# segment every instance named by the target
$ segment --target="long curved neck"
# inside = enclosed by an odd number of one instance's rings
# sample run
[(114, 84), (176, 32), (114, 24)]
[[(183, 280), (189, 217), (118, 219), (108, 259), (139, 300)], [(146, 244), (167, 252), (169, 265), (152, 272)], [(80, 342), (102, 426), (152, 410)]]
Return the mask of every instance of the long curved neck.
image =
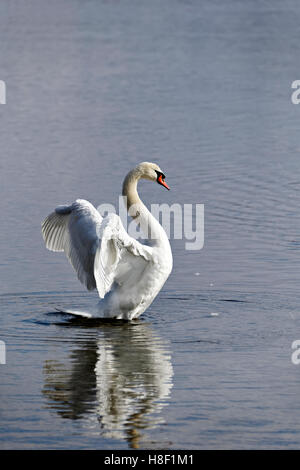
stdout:
[(123, 182), (122, 194), (124, 198), (124, 201), (127, 208), (128, 213), (134, 218), (137, 216), (134, 213), (134, 208), (142, 205), (146, 210), (148, 209), (144, 205), (139, 197), (137, 190), (137, 184), (140, 176), (136, 169), (134, 169), (128, 173)]
[(128, 213), (140, 227), (145, 236), (154, 243), (159, 244), (165, 242), (169, 243), (165, 232), (163, 228), (143, 203), (138, 194), (137, 187), (138, 182), (142, 175), (140, 173), (137, 169), (134, 169), (128, 173), (124, 180), (123, 184), (122, 193), (125, 205), (127, 208)]

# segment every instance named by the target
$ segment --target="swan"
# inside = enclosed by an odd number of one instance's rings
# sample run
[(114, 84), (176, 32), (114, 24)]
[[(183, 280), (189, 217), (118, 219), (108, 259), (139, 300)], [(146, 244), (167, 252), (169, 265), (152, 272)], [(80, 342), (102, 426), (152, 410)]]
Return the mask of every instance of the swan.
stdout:
[(64, 251), (69, 261), (77, 273), (78, 279), (90, 290), (97, 288), (100, 299), (95, 309), (91, 311), (72, 310), (58, 309), (63, 312), (88, 317), (97, 317), (127, 320), (136, 319), (147, 309), (159, 292), (172, 271), (172, 253), (168, 237), (162, 226), (141, 201), (137, 191), (137, 184), (140, 179), (146, 179), (157, 183), (166, 188), (170, 189), (165, 180), (165, 175), (157, 164), (148, 162), (143, 162), (130, 171), (126, 176), (123, 182), (122, 194), (128, 213), (139, 226), (146, 238), (146, 245), (128, 235), (119, 216), (113, 212), (103, 217), (91, 203), (82, 199), (77, 199), (73, 204), (58, 206), (42, 223), (42, 233), (46, 248), (52, 251)]

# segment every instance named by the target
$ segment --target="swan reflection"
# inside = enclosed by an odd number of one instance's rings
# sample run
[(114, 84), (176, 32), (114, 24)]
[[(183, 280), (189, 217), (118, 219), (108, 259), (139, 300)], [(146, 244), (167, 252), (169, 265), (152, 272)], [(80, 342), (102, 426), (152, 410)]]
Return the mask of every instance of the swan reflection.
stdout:
[(149, 324), (139, 322), (134, 324), (130, 323), (119, 325), (103, 325), (99, 328), (91, 330), (95, 335), (84, 341), (80, 340), (75, 343), (76, 347), (66, 361), (62, 362), (47, 360), (44, 365), (45, 381), (43, 393), (47, 398), (48, 405), (64, 418), (75, 419), (86, 418), (90, 425), (97, 420), (100, 425), (101, 434), (108, 438), (125, 439), (129, 442), (131, 447), (138, 449), (141, 439), (145, 439), (146, 430), (164, 422), (160, 414), (162, 407), (167, 404), (172, 386), (173, 369), (167, 342), (163, 340), (154, 332)]

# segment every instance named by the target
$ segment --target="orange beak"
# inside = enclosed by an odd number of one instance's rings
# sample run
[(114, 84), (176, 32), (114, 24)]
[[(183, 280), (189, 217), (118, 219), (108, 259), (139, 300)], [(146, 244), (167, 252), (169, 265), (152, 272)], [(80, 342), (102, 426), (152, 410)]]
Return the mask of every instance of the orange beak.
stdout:
[(162, 175), (160, 175), (157, 180), (158, 183), (162, 185), (169, 190), (170, 190), (169, 186), (167, 185), (163, 179)]

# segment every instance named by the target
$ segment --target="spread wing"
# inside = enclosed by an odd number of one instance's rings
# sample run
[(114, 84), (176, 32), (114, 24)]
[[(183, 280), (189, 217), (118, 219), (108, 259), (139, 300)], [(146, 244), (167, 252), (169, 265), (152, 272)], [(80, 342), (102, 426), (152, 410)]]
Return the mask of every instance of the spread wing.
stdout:
[(111, 213), (104, 219), (100, 228), (100, 233), (101, 243), (96, 253), (94, 267), (94, 275), (100, 298), (103, 297), (111, 288), (114, 282), (120, 285), (125, 285), (129, 288), (136, 284), (146, 267), (153, 257), (153, 249), (140, 243), (136, 240), (128, 235), (118, 215)]
[(110, 214), (104, 219), (90, 202), (83, 200), (77, 200), (71, 206), (60, 206), (42, 222), (42, 233), (47, 248), (52, 251), (64, 251), (66, 255), (76, 272), (79, 280), (90, 290), (97, 288), (101, 299), (110, 290), (114, 282), (121, 284), (135, 282), (152, 259), (152, 248), (141, 244), (127, 234), (119, 216), (115, 214)]

